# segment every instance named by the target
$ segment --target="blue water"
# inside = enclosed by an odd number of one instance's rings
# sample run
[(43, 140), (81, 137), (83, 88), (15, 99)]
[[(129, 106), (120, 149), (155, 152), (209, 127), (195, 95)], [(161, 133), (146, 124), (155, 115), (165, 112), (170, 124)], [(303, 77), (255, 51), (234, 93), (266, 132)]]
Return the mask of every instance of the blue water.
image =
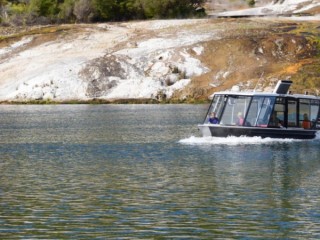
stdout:
[(201, 122), (206, 112), (207, 105), (28, 105), (0, 105), (0, 239), (320, 239), (320, 233), (320, 140), (278, 140), (254, 138), (200, 138), (196, 125)]

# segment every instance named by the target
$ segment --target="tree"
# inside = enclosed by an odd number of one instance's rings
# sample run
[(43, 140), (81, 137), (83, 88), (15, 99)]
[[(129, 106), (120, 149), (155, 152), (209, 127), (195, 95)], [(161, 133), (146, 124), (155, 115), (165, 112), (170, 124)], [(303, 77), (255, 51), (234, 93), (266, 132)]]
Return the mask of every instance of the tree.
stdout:
[(5, 0), (0, 0), (0, 8), (4, 7), (7, 3), (7, 1)]
[(274, 0), (273, 3), (275, 4), (280, 3), (281, 4), (286, 0)]
[(30, 13), (34, 14), (37, 16), (49, 17), (53, 16), (58, 13), (59, 9), (58, 10), (58, 5), (57, 0), (31, 0), (29, 4), (29, 9)]
[(98, 20), (111, 20), (115, 19), (116, 14), (116, 0), (94, 0), (93, 5), (96, 13), (97, 19)]
[(118, 7), (119, 11), (118, 20), (124, 20), (140, 18), (142, 18), (138, 16), (141, 16), (139, 12), (139, 9), (136, 4), (135, 5), (136, 0), (122, 0), (118, 1)]
[(75, 2), (74, 8), (73, 12), (76, 17), (76, 20), (80, 22), (89, 22), (91, 17), (93, 16), (93, 11), (92, 4), (90, 0), (79, 0)]
[(192, 16), (196, 16), (204, 12), (202, 7), (206, 0), (0, 0), (0, 21), (6, 16), (10, 15), (9, 21), (14, 21), (16, 25), (18, 25), (25, 22), (29, 24), (46, 24), (59, 21), (68, 22), (115, 21), (119, 21), (135, 19), (160, 18), (183, 18)]
[(7, 12), (5, 7), (7, 3), (7, 1), (5, 0), (0, 0), (0, 23), (2, 22), (4, 18), (7, 18)]
[(138, 0), (144, 10), (145, 16), (148, 18), (182, 18), (197, 15), (197, 10), (202, 7), (205, 2), (205, 0)]
[(66, 0), (59, 4), (59, 13), (58, 15), (59, 19), (64, 21), (65, 22), (72, 22), (74, 21), (76, 17), (75, 18), (74, 12), (75, 0)]
[(247, 0), (247, 2), (250, 7), (254, 7), (254, 6), (256, 2), (255, 0)]

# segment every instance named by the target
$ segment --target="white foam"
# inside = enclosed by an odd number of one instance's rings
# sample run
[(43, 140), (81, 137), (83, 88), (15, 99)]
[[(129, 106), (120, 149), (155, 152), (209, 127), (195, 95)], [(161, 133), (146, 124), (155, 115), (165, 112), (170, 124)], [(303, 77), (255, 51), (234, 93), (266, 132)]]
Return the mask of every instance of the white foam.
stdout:
[(314, 140), (320, 140), (320, 131), (317, 131), (316, 136)]
[[(198, 137), (192, 136), (186, 139), (182, 139), (178, 142), (180, 143), (190, 145), (228, 145), (232, 146), (237, 145), (253, 145), (270, 144), (287, 143), (300, 141), (304, 141), (306, 140), (290, 139), (278, 139), (270, 138), (252, 137), (248, 137), (244, 136), (238, 137), (233, 136), (225, 137)], [(320, 140), (320, 135), (319, 138)]]

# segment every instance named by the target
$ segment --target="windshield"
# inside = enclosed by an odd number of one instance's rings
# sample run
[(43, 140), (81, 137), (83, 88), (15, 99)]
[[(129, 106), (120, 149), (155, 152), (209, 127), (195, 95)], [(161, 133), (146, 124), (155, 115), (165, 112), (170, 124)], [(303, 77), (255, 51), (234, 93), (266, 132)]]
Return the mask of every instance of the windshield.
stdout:
[(206, 123), (210, 122), (210, 116), (212, 116), (214, 114), (217, 119), (217, 122), (215, 123), (218, 123), (218, 119), (220, 119), (220, 116), (222, 112), (224, 104), (225, 98), (225, 96), (223, 95), (215, 95), (212, 102), (210, 107), (206, 116), (206, 120), (205, 118), (204, 123)]
[(247, 122), (249, 122), (251, 126), (267, 127), (269, 120), (273, 107), (275, 101), (275, 97), (253, 97), (253, 98), (249, 111), (248, 110)]
[(245, 125), (245, 116), (250, 103), (252, 97), (244, 96), (228, 96), (226, 101), (225, 107), (220, 123), (224, 125)]

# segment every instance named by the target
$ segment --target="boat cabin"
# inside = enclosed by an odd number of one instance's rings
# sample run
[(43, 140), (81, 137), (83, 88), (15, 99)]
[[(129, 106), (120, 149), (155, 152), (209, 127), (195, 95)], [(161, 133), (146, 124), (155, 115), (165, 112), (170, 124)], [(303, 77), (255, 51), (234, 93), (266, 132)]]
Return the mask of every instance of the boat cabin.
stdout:
[[(287, 93), (292, 82), (290, 81), (279, 81), (274, 91), (270, 93), (262, 92), (219, 92), (215, 93), (203, 123), (198, 126), (204, 136), (218, 136), (223, 137), (232, 135), (235, 136), (254, 136), (284, 138), (298, 138), (307, 139), (314, 138), (318, 127), (320, 98), (310, 95), (293, 94)], [(213, 122), (213, 114), (215, 119)]]

